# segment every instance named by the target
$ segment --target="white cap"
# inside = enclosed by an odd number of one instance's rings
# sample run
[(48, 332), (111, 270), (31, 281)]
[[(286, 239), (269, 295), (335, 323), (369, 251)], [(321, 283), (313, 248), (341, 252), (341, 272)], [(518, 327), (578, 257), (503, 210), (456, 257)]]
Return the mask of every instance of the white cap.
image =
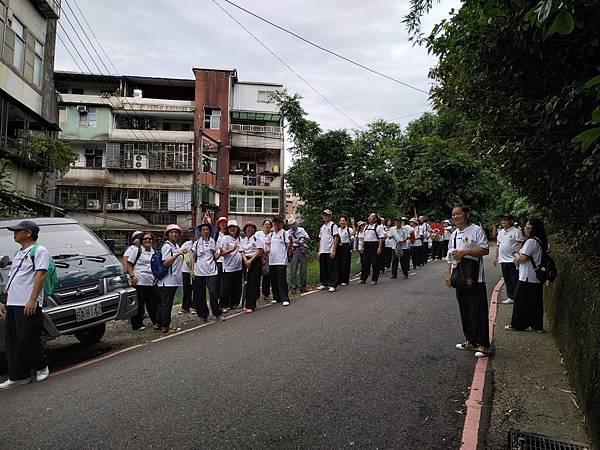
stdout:
[(229, 220), (227, 224), (227, 227), (232, 226), (238, 227), (238, 224), (236, 220)]

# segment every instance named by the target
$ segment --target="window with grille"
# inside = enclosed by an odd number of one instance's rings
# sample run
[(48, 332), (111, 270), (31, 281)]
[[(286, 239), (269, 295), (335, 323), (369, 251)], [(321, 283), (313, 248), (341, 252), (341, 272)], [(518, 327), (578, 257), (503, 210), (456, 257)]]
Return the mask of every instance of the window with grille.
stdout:
[(90, 148), (92, 149), (85, 149), (85, 157), (86, 167), (91, 168), (102, 168), (102, 164), (103, 150), (101, 149), (96, 149)]
[(211, 108), (205, 108), (204, 123), (204, 129), (213, 129), (217, 130), (220, 129), (221, 117), (221, 109)]
[(91, 128), (96, 127), (97, 123), (97, 112), (95, 107), (87, 107), (87, 112), (80, 112), (79, 127), (84, 128)]

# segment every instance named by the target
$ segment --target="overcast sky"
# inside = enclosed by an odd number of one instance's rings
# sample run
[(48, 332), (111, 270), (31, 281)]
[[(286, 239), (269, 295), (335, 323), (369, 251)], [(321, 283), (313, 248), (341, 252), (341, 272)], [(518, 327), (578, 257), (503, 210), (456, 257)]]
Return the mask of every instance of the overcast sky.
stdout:
[[(303, 105), (311, 117), (326, 129), (355, 128), (353, 124), (327, 103), (262, 47), (210, 0), (67, 0), (74, 10), (76, 1), (116, 67), (123, 74), (192, 78), (191, 67), (236, 68), (239, 80), (281, 82), (292, 92), (304, 96)], [(238, 4), (276, 23), (367, 66), (425, 90), (431, 85), (426, 74), (435, 61), (424, 48), (414, 47), (408, 42), (407, 33), (401, 21), (409, 7), (408, 0), (395, 1), (387, 0), (236, 0)], [(405, 125), (420, 113), (429, 109), (427, 95), (377, 76), (308, 45), (230, 6), (221, 0), (217, 0), (243, 24), (327, 98), (361, 126), (377, 118), (390, 119)], [(424, 20), (425, 28), (447, 16), (450, 8), (459, 4), (458, 0), (445, 0)], [(55, 66), (57, 70), (79, 70), (58, 41)], [(76, 25), (67, 6), (63, 4), (63, 25), (77, 44), (66, 17)], [(80, 50), (94, 71), (94, 67), (84, 51)]]

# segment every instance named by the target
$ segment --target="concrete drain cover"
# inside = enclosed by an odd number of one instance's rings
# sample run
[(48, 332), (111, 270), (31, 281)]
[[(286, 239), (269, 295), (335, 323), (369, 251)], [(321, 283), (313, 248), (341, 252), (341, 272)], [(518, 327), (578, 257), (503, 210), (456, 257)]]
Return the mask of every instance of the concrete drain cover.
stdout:
[(508, 449), (511, 450), (591, 450), (590, 444), (586, 444), (559, 440), (538, 434), (522, 432), (510, 432), (508, 440)]

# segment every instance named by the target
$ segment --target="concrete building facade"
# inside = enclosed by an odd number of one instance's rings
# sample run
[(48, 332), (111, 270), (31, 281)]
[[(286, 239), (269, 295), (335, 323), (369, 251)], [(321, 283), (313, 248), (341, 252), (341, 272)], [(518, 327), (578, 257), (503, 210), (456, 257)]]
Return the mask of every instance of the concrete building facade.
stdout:
[(56, 99), (54, 81), (54, 64), (56, 29), (56, 23), (60, 13), (60, 0), (0, 0), (0, 156), (10, 161), (7, 171), (14, 190), (22, 194), (25, 199), (30, 202), (29, 206), (41, 213), (47, 212), (44, 202), (47, 198), (48, 192), (40, 191), (38, 182), (39, 172), (44, 170), (44, 165), (32, 155), (23, 141), (25, 135), (39, 133), (55, 136), (58, 131), (56, 112)]
[[(192, 225), (192, 204), (197, 203), (197, 222), (206, 210), (216, 217), (224, 215), (242, 222), (249, 219), (257, 220), (283, 212), (283, 186), (280, 170), (283, 165), (283, 139), (281, 118), (272, 104), (249, 101), (252, 94), (259, 95), (257, 86), (263, 86), (262, 91), (281, 89), (281, 85), (238, 83), (235, 70), (193, 69), (195, 79), (175, 79), (127, 76), (113, 77), (62, 72), (55, 72), (56, 86), (60, 93), (59, 122), (62, 131), (59, 136), (80, 155), (75, 164), (57, 183), (55, 203), (105, 239), (114, 239), (119, 251), (127, 245), (131, 232), (138, 229), (160, 231), (168, 223), (177, 223), (185, 229)], [(193, 175), (193, 167), (197, 167), (196, 184)], [(244, 100), (236, 101), (236, 91)]]

